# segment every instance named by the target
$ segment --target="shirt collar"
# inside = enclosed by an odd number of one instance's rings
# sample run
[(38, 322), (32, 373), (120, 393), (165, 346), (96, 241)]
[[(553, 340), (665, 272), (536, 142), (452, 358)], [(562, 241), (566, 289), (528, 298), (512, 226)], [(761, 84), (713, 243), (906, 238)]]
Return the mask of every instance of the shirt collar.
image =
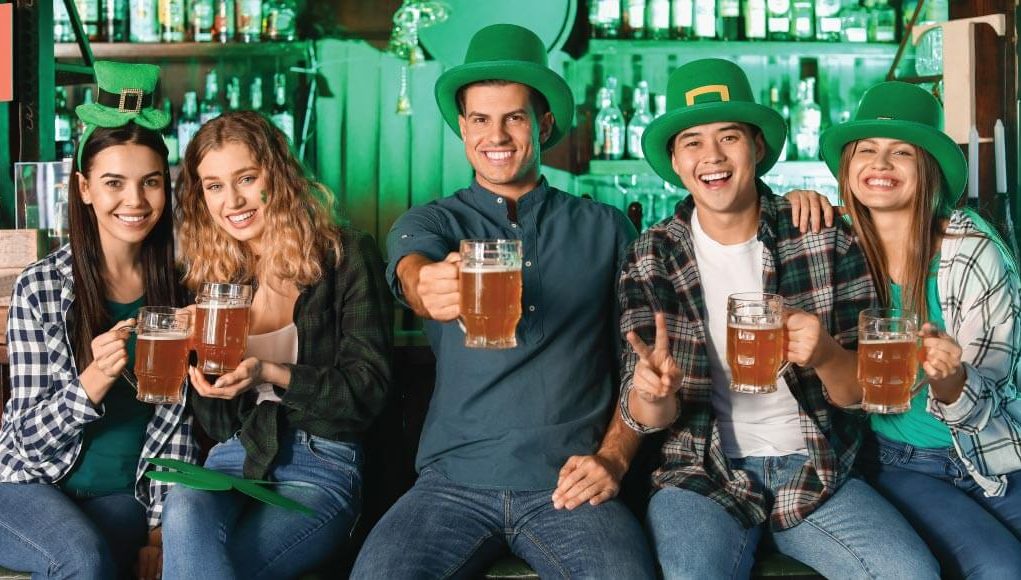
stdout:
[[(472, 199), (482, 208), (490, 208), (494, 207), (501, 208), (504, 212), (508, 200), (480, 185), (477, 180), (473, 180), (469, 189)], [(539, 205), (547, 198), (551, 189), (545, 177), (540, 176), (539, 180), (534, 188), (520, 197), (516, 202), (519, 213), (530, 207)]]
[[(757, 177), (755, 183), (758, 195), (760, 208), (758, 238), (764, 241), (775, 238), (776, 226), (776, 218), (778, 209), (776, 205), (777, 199), (770, 187)], [(674, 217), (690, 229), (692, 217), (695, 207), (693, 197), (689, 194), (682, 202), (677, 204)]]

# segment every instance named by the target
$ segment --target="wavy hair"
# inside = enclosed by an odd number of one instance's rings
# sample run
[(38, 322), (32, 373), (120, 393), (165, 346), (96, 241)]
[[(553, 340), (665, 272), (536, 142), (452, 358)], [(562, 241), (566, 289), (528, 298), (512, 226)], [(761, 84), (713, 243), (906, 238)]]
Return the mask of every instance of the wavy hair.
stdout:
[[(277, 280), (291, 281), (300, 287), (313, 284), (323, 278), (323, 262), (330, 257), (339, 265), (343, 257), (339, 226), (333, 218), (334, 196), (326, 187), (310, 178), (301, 163), (292, 155), (286, 136), (262, 115), (253, 111), (228, 112), (203, 125), (189, 144), (184, 156), (177, 191), (176, 213), (182, 257), (186, 269), (183, 281), (186, 287), (195, 292), (203, 282), (226, 281), (241, 283)], [(265, 206), (265, 226), (261, 239), (273, 241), (262, 245), (262, 256), (257, 256), (248, 245), (233, 238), (213, 221), (205, 202), (198, 167), (205, 155), (230, 143), (238, 143), (248, 147), (252, 157), (260, 166), (268, 195)]]

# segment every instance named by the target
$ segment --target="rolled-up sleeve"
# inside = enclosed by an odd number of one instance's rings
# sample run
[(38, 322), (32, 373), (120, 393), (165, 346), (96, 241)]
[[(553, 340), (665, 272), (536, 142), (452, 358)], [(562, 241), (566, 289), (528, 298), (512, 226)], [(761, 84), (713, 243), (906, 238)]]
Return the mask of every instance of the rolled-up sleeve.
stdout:
[(398, 300), (405, 301), (396, 270), (400, 260), (411, 254), (420, 254), (433, 261), (442, 261), (448, 253), (456, 249), (458, 243), (445, 233), (436, 210), (429, 205), (410, 209), (395, 222), (387, 236), (387, 244), (388, 264), (386, 270), (386, 278), (392, 293)]

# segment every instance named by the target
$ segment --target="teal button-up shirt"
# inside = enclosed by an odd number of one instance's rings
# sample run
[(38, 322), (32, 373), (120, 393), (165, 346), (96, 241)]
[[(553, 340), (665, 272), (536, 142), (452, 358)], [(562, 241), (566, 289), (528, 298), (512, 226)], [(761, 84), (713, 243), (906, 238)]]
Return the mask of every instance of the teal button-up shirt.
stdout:
[(560, 469), (570, 455), (591, 454), (597, 449), (614, 406), (619, 344), (616, 328), (615, 280), (627, 246), (637, 234), (620, 210), (559, 191), (541, 180), (535, 189), (522, 196), (516, 204), (481, 187), (477, 182), (449, 197), (410, 210), (395, 223), (388, 237), (389, 266), (386, 274), (398, 299), (403, 296), (395, 271), (399, 260), (410, 253), (419, 253), (437, 262), (458, 249), (461, 239), (520, 239), (523, 243), (522, 283), (522, 317), (517, 330), (518, 348), (503, 350), (472, 349), (464, 347), (464, 334), (456, 322), (426, 322), (426, 332), (437, 359), (436, 385), (422, 434), (417, 461), (418, 471), (430, 466), (460, 484), (511, 490), (553, 489)]

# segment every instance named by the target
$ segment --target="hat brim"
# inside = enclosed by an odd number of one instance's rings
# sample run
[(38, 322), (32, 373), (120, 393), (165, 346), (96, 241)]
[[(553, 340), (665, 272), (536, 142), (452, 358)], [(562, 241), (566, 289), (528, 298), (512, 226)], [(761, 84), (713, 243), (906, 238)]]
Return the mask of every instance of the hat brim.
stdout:
[(458, 89), (474, 82), (488, 80), (502, 80), (524, 84), (536, 90), (546, 98), (554, 118), (554, 127), (549, 137), (541, 146), (541, 150), (549, 149), (562, 139), (569, 131), (573, 120), (574, 110), (574, 101), (570, 88), (560, 76), (548, 68), (528, 62), (481, 62), (462, 65), (449, 69), (438, 78), (435, 87), (435, 95), (440, 111), (447, 123), (456, 134), (460, 136), (460, 128), (458, 122), (459, 113), (456, 97)]
[(967, 162), (961, 148), (946, 134), (928, 125), (902, 120), (878, 120), (853, 121), (831, 127), (821, 135), (820, 150), (824, 161), (833, 175), (837, 177), (842, 150), (848, 143), (869, 138), (888, 138), (906, 142), (926, 150), (936, 161), (940, 168), (944, 178), (943, 193), (949, 206), (955, 207), (966, 186), (968, 173)]
[(756, 166), (756, 176), (761, 177), (774, 166), (786, 142), (786, 125), (782, 116), (768, 107), (754, 103), (729, 101), (708, 103), (691, 106), (669, 112), (656, 119), (648, 126), (643, 135), (642, 145), (645, 158), (654, 171), (667, 182), (684, 188), (682, 181), (673, 169), (669, 145), (677, 133), (694, 126), (722, 122), (740, 122), (755, 126), (762, 131), (766, 149), (765, 154)]
[(85, 122), (100, 127), (113, 128), (123, 126), (132, 121), (145, 128), (153, 130), (161, 130), (171, 123), (169, 116), (162, 110), (151, 108), (146, 108), (137, 113), (125, 113), (109, 107), (95, 103), (91, 103), (77, 106), (75, 110), (79, 118)]

